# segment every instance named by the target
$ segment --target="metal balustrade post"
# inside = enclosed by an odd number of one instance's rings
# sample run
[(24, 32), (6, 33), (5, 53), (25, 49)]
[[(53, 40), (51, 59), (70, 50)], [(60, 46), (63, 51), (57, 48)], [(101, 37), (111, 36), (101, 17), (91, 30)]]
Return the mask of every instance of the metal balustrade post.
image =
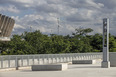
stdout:
[(50, 63), (52, 63), (52, 55), (50, 53)]
[(61, 64), (62, 61), (62, 57), (60, 53), (59, 58)]
[(57, 57), (57, 55), (55, 55), (56, 59), (56, 64), (58, 62)]
[(46, 55), (44, 55), (44, 64), (46, 64)]
[(40, 56), (38, 54), (38, 64), (40, 64)]
[(70, 60), (72, 63), (72, 58), (71, 60), (72, 57), (70, 53)]
[(44, 55), (42, 55), (43, 65), (44, 63)]
[(61, 56), (61, 62), (63, 62), (63, 53)]
[(69, 55), (69, 61), (71, 61), (71, 55)]
[(63, 58), (65, 63), (66, 62), (65, 55), (64, 53)]
[(67, 53), (66, 57), (67, 55), (67, 63), (69, 61), (69, 57)]
[(51, 58), (53, 64), (53, 55), (51, 55)]
[(58, 61), (60, 64), (60, 53), (58, 56)]
[(54, 54), (53, 60), (54, 58), (54, 64), (56, 61), (55, 55)]
[(33, 66), (35, 63), (34, 62), (35, 56), (33, 54), (33, 60), (32, 58), (33, 62)]
[(27, 66), (29, 66), (29, 54), (27, 57)]
[(47, 64), (47, 55), (45, 55), (45, 64)]
[(60, 53), (59, 57), (60, 55), (60, 64), (62, 61), (62, 55)]
[(60, 53), (58, 56), (58, 63), (60, 63)]
[(19, 60), (21, 59), (17, 58), (17, 57), (16, 55), (15, 64), (16, 70), (20, 69), (19, 68)]
[(8, 68), (10, 68), (10, 56), (8, 56)]
[(68, 58), (66, 53), (65, 58), (66, 56), (66, 62), (68, 62)]
[(71, 62), (73, 58), (72, 57), (72, 53), (71, 56)]
[(1, 68), (3, 68), (3, 57), (1, 57)]
[(63, 62), (65, 62), (65, 56), (63, 54)]
[(21, 58), (21, 66), (23, 66), (23, 55)]
[(74, 60), (74, 53), (72, 56), (72, 60)]
[(59, 58), (57, 54), (57, 63), (59, 63)]
[(15, 65), (17, 71), (18, 69), (18, 64), (17, 57), (15, 57)]
[(67, 62), (67, 58), (65, 53), (64, 58), (65, 58), (65, 62)]
[(55, 54), (55, 63), (57, 63), (57, 56)]
[(77, 60), (77, 54), (75, 54), (75, 60)]
[(50, 64), (50, 57), (49, 56), (51, 55), (48, 55), (48, 64)]

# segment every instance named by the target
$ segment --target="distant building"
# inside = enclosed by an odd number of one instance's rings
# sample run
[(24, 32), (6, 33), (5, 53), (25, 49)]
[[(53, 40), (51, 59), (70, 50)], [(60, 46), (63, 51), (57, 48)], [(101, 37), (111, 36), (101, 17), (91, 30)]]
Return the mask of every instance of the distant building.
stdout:
[(10, 41), (10, 37), (12, 30), (14, 26), (15, 20), (10, 17), (0, 14), (0, 41)]

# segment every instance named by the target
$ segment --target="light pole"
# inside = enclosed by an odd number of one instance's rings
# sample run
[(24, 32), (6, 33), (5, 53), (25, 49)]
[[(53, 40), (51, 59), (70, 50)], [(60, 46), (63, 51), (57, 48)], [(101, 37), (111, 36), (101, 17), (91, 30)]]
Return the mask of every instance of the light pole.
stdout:
[(57, 18), (58, 28), (58, 36), (59, 34), (59, 27), (60, 27), (59, 23), (59, 21), (60, 23), (59, 18)]
[(102, 68), (109, 68), (110, 67), (109, 56), (109, 19), (105, 18), (103, 20), (103, 55)]
[(32, 26), (30, 26), (30, 32), (32, 32)]

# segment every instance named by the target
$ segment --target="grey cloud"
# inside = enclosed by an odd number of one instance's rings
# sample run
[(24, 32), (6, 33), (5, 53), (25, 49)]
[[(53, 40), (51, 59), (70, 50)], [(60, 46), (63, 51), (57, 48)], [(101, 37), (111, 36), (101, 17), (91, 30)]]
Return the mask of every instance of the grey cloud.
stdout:
[(73, 16), (69, 16), (67, 17), (67, 21), (72, 22), (86, 22), (90, 21), (90, 18), (84, 18), (83, 16), (79, 15), (75, 15)]
[[(116, 35), (114, 29), (116, 28), (115, 24), (116, 18), (116, 1), (114, 0), (32, 0), (32, 2), (27, 2), (25, 1), (29, 1), (28, 0), (24, 0), (25, 2), (16, 0), (0, 0), (0, 6), (4, 7), (4, 6), (8, 5), (12, 5), (16, 7), (17, 9), (21, 11), (21, 13), (20, 14), (27, 10), (32, 10), (35, 12), (32, 14), (28, 14), (21, 18), (19, 14), (19, 18), (16, 19), (16, 24), (18, 24), (26, 28), (27, 29), (22, 29), (22, 31), (25, 30), (29, 30), (29, 27), (32, 26), (33, 26), (33, 30), (40, 29), (45, 33), (48, 34), (52, 31), (52, 32), (57, 33), (57, 22), (56, 18), (63, 18), (63, 20), (60, 20), (60, 26), (61, 24), (60, 31), (61, 29), (61, 34), (71, 34), (71, 32), (73, 32), (75, 28), (77, 28), (80, 26), (82, 26), (86, 28), (89, 27), (94, 29), (96, 33), (97, 32), (101, 32), (102, 24), (102, 19), (107, 17), (110, 18), (111, 22), (111, 26), (110, 27), (112, 31), (109, 31), (112, 33)], [(16, 28), (15, 31), (17, 33), (19, 33), (21, 30), (18, 29), (20, 28)], [(98, 29), (100, 30), (95, 30)]]
[(116, 8), (116, 0), (95, 0), (95, 2), (104, 4), (104, 8), (105, 6), (106, 8), (111, 9)]

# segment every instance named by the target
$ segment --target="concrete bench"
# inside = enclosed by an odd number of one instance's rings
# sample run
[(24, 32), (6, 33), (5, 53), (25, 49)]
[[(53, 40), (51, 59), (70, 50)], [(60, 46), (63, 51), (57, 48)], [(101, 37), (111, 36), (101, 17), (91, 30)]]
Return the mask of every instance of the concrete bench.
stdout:
[(96, 62), (96, 60), (72, 60), (72, 64), (95, 64)]
[(53, 64), (41, 65), (32, 65), (31, 67), (33, 72), (34, 71), (59, 71), (66, 70), (68, 68), (68, 64), (67, 63), (64, 63), (60, 64)]

